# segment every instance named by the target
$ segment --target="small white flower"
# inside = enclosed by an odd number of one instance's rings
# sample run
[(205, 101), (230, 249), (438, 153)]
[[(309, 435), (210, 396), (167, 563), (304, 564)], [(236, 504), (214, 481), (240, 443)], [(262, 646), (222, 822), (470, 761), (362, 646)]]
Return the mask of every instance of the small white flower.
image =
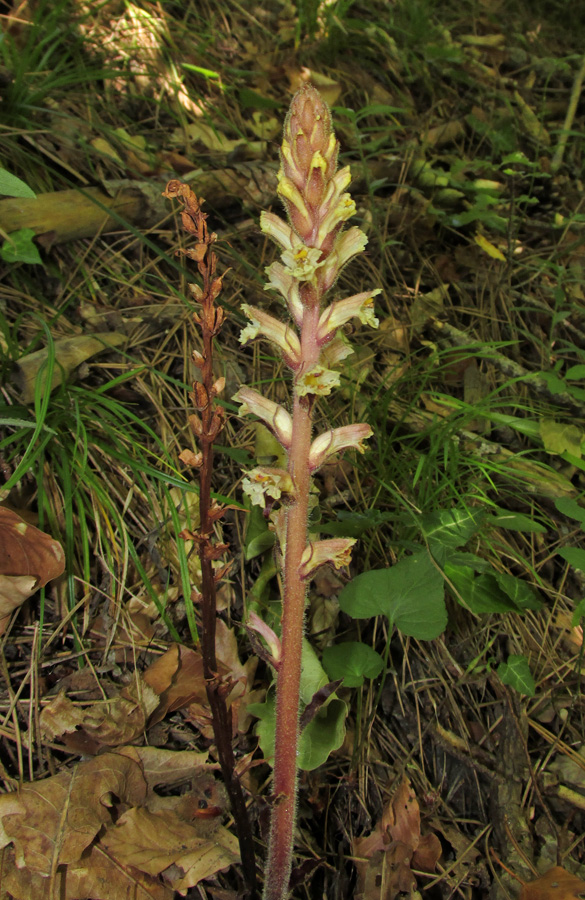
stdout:
[(362, 442), (373, 436), (373, 430), (368, 424), (360, 423), (336, 428), (321, 434), (312, 442), (309, 458), (309, 465), (312, 472), (319, 468), (331, 455), (351, 447), (361, 453), (366, 452)]
[(321, 365), (317, 364), (302, 374), (296, 381), (296, 389), (299, 396), (313, 395), (328, 396), (334, 388), (339, 386), (340, 382), (340, 377), (339, 373), (328, 369)]
[(292, 227), (281, 218), (274, 213), (262, 211), (260, 218), (260, 227), (262, 231), (270, 237), (283, 249), (291, 249), (294, 243), (298, 242), (298, 238)]
[(278, 175), (278, 181), (277, 192), (284, 200), (294, 207), (301, 216), (303, 220), (303, 225), (310, 229), (312, 224), (310, 215), (302, 195), (298, 188), (291, 179), (284, 175), (281, 169)]
[(300, 577), (304, 580), (308, 579), (321, 565), (330, 564), (339, 569), (348, 566), (351, 560), (351, 551), (356, 542), (354, 538), (333, 538), (307, 544), (301, 558)]
[(265, 506), (267, 496), (277, 501), (284, 494), (294, 494), (294, 488), (292, 479), (288, 472), (283, 469), (267, 467), (256, 467), (248, 472), (242, 482), (242, 489), (250, 498), (253, 505)]
[(292, 419), (289, 413), (280, 405), (270, 400), (250, 387), (242, 386), (232, 398), (236, 402), (241, 404), (239, 412), (240, 415), (251, 413), (257, 416), (269, 427), (285, 449), (290, 449), (292, 438)]
[(325, 292), (333, 285), (341, 270), (352, 257), (363, 251), (368, 241), (367, 235), (359, 228), (354, 226), (344, 231), (340, 231), (336, 237), (332, 250), (324, 261), (319, 272), (320, 284)]
[(290, 312), (299, 328), (302, 324), (304, 307), (300, 298), (299, 282), (284, 266), (281, 262), (275, 262), (265, 269), (269, 281), (265, 286), (265, 290), (275, 289), (280, 293), (286, 302)]
[(356, 212), (356, 205), (349, 193), (343, 193), (326, 214), (319, 226), (317, 238), (317, 242), (320, 246), (325, 239), (339, 224), (344, 222), (351, 218)]
[(342, 332), (338, 332), (336, 336), (327, 344), (323, 348), (321, 354), (321, 360), (327, 367), (332, 368), (354, 353), (354, 350), (350, 343)]
[(382, 292), (379, 288), (373, 291), (361, 293), (342, 300), (335, 301), (323, 311), (319, 319), (317, 340), (322, 344), (330, 340), (341, 326), (354, 317), (358, 317), (363, 324), (367, 324), (374, 328), (378, 328), (379, 322), (374, 313), (374, 297)]
[(286, 270), (295, 278), (300, 281), (312, 281), (320, 264), (319, 260), (322, 254), (320, 249), (308, 247), (304, 244), (298, 244), (290, 250), (285, 250), (281, 256)]
[(284, 323), (264, 312), (247, 304), (242, 304), (241, 309), (252, 321), (241, 331), (240, 342), (244, 343), (258, 336), (262, 336), (280, 348), (288, 365), (294, 369), (300, 364), (301, 350), (300, 342), (297, 335), (288, 324)]

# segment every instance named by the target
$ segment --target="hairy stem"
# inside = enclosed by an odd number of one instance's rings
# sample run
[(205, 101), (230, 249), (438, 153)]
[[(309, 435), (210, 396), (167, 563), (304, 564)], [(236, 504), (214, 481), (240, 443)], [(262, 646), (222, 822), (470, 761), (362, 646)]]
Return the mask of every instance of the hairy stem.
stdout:
[[(300, 574), (301, 558), (307, 544), (307, 527), (310, 484), (309, 455), (311, 441), (312, 411), (311, 399), (295, 395), (293, 410), (293, 435), (288, 468), (295, 485), (296, 499), (287, 516), (282, 627), (282, 655), (277, 677), (276, 723), (274, 777), (274, 806), (272, 817), (267, 872), (263, 900), (284, 900), (288, 895), (296, 818), (297, 764), (299, 732), (300, 683), (306, 585)], [(309, 368), (318, 362), (320, 351), (315, 339), (319, 314), (319, 305), (316, 297), (314, 304), (305, 310), (301, 339), (301, 352), (304, 365)]]

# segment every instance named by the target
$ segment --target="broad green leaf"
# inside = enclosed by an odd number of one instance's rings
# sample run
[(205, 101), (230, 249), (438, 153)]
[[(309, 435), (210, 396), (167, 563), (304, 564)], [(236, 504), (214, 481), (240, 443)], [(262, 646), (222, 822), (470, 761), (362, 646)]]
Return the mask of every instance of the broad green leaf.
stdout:
[[(303, 769), (310, 770), (324, 763), (331, 752), (341, 746), (345, 733), (346, 704), (333, 694), (324, 704), (310, 723), (302, 732), (299, 745), (299, 766)], [(303, 643), (301, 678), (301, 695), (302, 705), (306, 706), (312, 699), (315, 693), (330, 682), (311, 644), (305, 639)], [(274, 753), (275, 712), (274, 697), (270, 697), (264, 704), (251, 704), (248, 708), (251, 713), (260, 719), (256, 729), (264, 757), (269, 761)]]
[(475, 572), (492, 572), (492, 567), (488, 560), (482, 558), (468, 552), (462, 551), (456, 551), (448, 555), (448, 565), (455, 567), (469, 567)]
[(577, 547), (566, 547), (557, 551), (560, 556), (577, 569), (585, 572), (585, 550)]
[(578, 380), (585, 379), (585, 365), (580, 364), (570, 367), (567, 371), (565, 377), (572, 380)]
[(335, 536), (342, 536), (359, 538), (363, 533), (369, 529), (377, 527), (388, 521), (392, 521), (395, 517), (393, 513), (385, 513), (374, 508), (363, 512), (338, 511), (337, 516), (338, 522), (320, 523), (319, 528), (321, 532)]
[(571, 626), (575, 627), (579, 625), (582, 618), (585, 617), (585, 597), (578, 604), (573, 614), (571, 621)]
[(484, 510), (474, 509), (455, 508), (447, 510), (439, 510), (422, 516), (420, 520), (421, 531), (428, 543), (433, 556), (443, 562), (445, 555), (445, 550), (452, 550), (465, 545), (478, 530), (485, 515)]
[(564, 393), (567, 389), (567, 386), (564, 380), (559, 375), (554, 372), (549, 371), (547, 372), (542, 372), (538, 373), (540, 379), (546, 382), (549, 392), (553, 395)]
[(311, 771), (325, 763), (330, 753), (339, 748), (344, 741), (346, 728), (347, 707), (346, 703), (335, 696), (328, 704), (321, 708), (315, 717), (301, 733), (299, 751), (299, 767), (306, 771)]
[(267, 521), (264, 516), (261, 508), (256, 505), (252, 505), (248, 515), (244, 549), (246, 562), (257, 557), (273, 546), (275, 541), (275, 533), (269, 530)]
[(384, 667), (384, 662), (381, 656), (372, 648), (368, 645), (360, 642), (344, 642), (325, 649), (323, 655), (323, 665), (331, 680), (344, 679), (343, 687), (358, 687), (362, 685), (365, 678), (374, 678), (381, 674)]
[[(325, 763), (330, 753), (339, 748), (343, 742), (345, 735), (345, 722), (348, 708), (344, 702), (334, 696), (315, 716), (301, 734), (299, 742), (298, 764), (302, 770), (311, 771)], [(263, 755), (266, 761), (273, 765), (275, 734), (275, 700), (271, 698), (264, 703), (249, 704), (248, 710), (260, 719), (256, 726), (256, 732)]]
[(518, 655), (510, 655), (506, 663), (502, 663), (498, 666), (497, 673), (503, 683), (510, 686), (525, 696), (534, 697), (536, 687), (535, 682), (530, 670), (527, 657)]
[(496, 613), (504, 613), (518, 610), (512, 601), (500, 588), (493, 574), (483, 574), (476, 577), (471, 567), (463, 566), (452, 566), (447, 562), (444, 569), (445, 575), (456, 590), (455, 599), (475, 614)]
[(328, 684), (330, 680), (322, 666), (316, 653), (312, 646), (307, 639), (303, 639), (302, 660), (300, 693), (303, 703), (308, 704), (312, 699), (315, 693)]
[(5, 262), (21, 262), (31, 264), (38, 264), (42, 265), (42, 260), (40, 256), (38, 248), (33, 241), (36, 232), (30, 228), (23, 228), (16, 231), (12, 232), (7, 239), (3, 243), (0, 249), (0, 255)]
[(420, 549), (412, 555), (404, 558), (393, 567), (366, 572), (358, 576), (343, 588), (339, 596), (340, 609), (354, 618), (368, 618), (382, 614), (403, 633), (421, 640), (428, 640), (438, 637), (446, 627), (447, 615), (444, 600), (444, 589), (442, 576), (425, 549)]
[(496, 573), (496, 580), (499, 586), (508, 596), (519, 610), (523, 610), (528, 609), (537, 610), (541, 609), (543, 604), (532, 585), (521, 579), (507, 573)]
[(558, 511), (567, 516), (578, 521), (581, 525), (585, 527), (585, 510), (575, 499), (569, 498), (559, 498), (555, 501), (555, 505)]
[(0, 195), (19, 198), (36, 199), (36, 194), (26, 183), (16, 176), (4, 169), (0, 167)]
[(575, 425), (566, 423), (558, 423), (551, 419), (543, 418), (540, 423), (540, 433), (545, 449), (551, 453), (561, 454), (565, 452), (569, 452), (577, 457), (581, 457), (581, 444), (585, 438), (584, 432)]
[(488, 520), (491, 525), (513, 531), (525, 533), (543, 533), (547, 530), (545, 526), (529, 517), (519, 513), (515, 513), (504, 510), (499, 510), (493, 515)]
[(238, 103), (241, 109), (245, 109), (250, 108), (259, 110), (268, 109), (280, 109), (282, 105), (279, 101), (264, 96), (249, 88), (244, 88), (238, 92)]

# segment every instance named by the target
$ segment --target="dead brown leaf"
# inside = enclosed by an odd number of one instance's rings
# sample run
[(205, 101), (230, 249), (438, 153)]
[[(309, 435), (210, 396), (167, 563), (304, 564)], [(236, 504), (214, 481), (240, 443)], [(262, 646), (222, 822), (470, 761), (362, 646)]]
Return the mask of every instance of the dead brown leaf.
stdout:
[(354, 840), (353, 855), (366, 860), (357, 864), (360, 887), (365, 899), (375, 895), (366, 893), (367, 886), (372, 883), (371, 867), (378, 872), (374, 880), (378, 885), (381, 877), (386, 886), (383, 893), (378, 893), (375, 897), (384, 900), (393, 900), (397, 893), (410, 890), (416, 882), (412, 869), (433, 872), (441, 853), (441, 843), (435, 834), (421, 835), (419, 806), (409, 780), (404, 777), (395, 794), (385, 808), (381, 818), (371, 835)]
[(177, 784), (192, 778), (200, 771), (215, 768), (207, 765), (208, 753), (195, 751), (177, 751), (167, 750), (155, 747), (129, 747), (119, 749), (120, 755), (128, 755), (133, 759), (139, 759), (150, 793), (157, 786)]
[(167, 713), (175, 711), (196, 702), (203, 704), (207, 703), (202, 657), (196, 651), (178, 644), (172, 644), (168, 650), (146, 669), (143, 675), (144, 680), (159, 696), (159, 705), (151, 717), (150, 724), (153, 725), (162, 720)]
[(561, 867), (556, 866), (549, 870), (546, 874), (535, 880), (524, 884), (521, 891), (520, 900), (578, 900), (585, 892), (585, 882)]
[[(116, 747), (133, 742), (144, 733), (148, 718), (159, 705), (159, 698), (155, 691), (137, 675), (132, 683), (121, 689), (116, 696), (108, 700), (89, 704), (85, 706), (75, 705), (62, 692), (41, 711), (40, 721), (43, 734), (53, 740), (66, 735), (74, 735), (80, 731), (82, 740), (80, 747), (85, 753), (92, 752), (89, 748), (93, 745), (95, 754), (104, 747)], [(69, 738), (65, 742), (70, 749), (75, 750), (78, 744)]]
[[(2, 851), (2, 887), (16, 898), (83, 900), (89, 896), (109, 900), (130, 897), (171, 900), (174, 892), (155, 878), (154, 866), (142, 863), (143, 855), (160, 861), (161, 835), (166, 825), (177, 841), (167, 880), (174, 890), (174, 881), (189, 885), (237, 861), (237, 840), (218, 824), (225, 807), (225, 794), (206, 765), (207, 753), (165, 751), (148, 747), (127, 747), (78, 764), (72, 770), (23, 787), (20, 791), (0, 796), (0, 847)], [(155, 794), (155, 786), (172, 784), (190, 778), (192, 790), (177, 797)], [(120, 844), (121, 858), (109, 850), (110, 839), (113, 848)], [(120, 831), (119, 826), (127, 822), (140, 823)]]
[(65, 557), (61, 545), (50, 536), (24, 520), (16, 512), (0, 506), (0, 635), (6, 630), (11, 613), (38, 589), (63, 573), (65, 566)]
[(79, 862), (58, 870), (53, 880), (25, 868), (16, 868), (13, 848), (6, 848), (0, 852), (0, 864), (2, 868), (2, 889), (15, 900), (53, 900), (58, 897), (62, 900), (85, 900), (89, 897), (95, 897), (101, 900), (120, 900), (131, 896), (133, 900), (173, 900), (175, 893), (172, 889), (138, 870), (130, 869), (125, 870), (97, 847), (92, 847)]
[(173, 809), (165, 809), (152, 812), (148, 808), (142, 807), (129, 810), (121, 816), (114, 828), (108, 830), (100, 842), (114, 858), (124, 865), (132, 866), (152, 875), (162, 875), (177, 890), (186, 890), (202, 880), (239, 861), (238, 845), (236, 840), (227, 829), (220, 827), (208, 838), (202, 837), (201, 828), (187, 822)]
[(147, 784), (138, 759), (114, 753), (106, 754), (78, 765), (71, 771), (62, 773), (42, 781), (25, 785), (16, 795), (21, 812), (14, 812), (15, 794), (0, 795), (0, 813), (5, 837), (2, 845), (10, 841), (14, 844), (16, 864), (19, 868), (25, 867), (47, 877), (57, 866), (77, 862), (103, 826), (111, 822), (111, 809), (114, 796), (131, 805), (138, 805), (146, 798)]

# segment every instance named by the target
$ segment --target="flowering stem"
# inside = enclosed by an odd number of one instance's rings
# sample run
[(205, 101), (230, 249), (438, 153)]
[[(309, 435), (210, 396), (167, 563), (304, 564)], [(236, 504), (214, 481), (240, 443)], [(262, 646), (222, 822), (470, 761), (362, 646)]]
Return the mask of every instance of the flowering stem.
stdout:
[(278, 191), (285, 204), (289, 224), (270, 212), (261, 215), (261, 228), (282, 248), (281, 260), (268, 267), (269, 285), (282, 295), (293, 322), (282, 323), (264, 311), (245, 305), (241, 307), (251, 320), (240, 336), (242, 344), (259, 336), (275, 344), (293, 375), (293, 417), (281, 406), (250, 388), (241, 387), (234, 398), (242, 404), (239, 412), (256, 414), (272, 431), (288, 454), (288, 470), (259, 466), (249, 472), (242, 485), (254, 503), (273, 503), (283, 497), (286, 506), (270, 514), (284, 557), (284, 584), (280, 640), (266, 625), (251, 624), (269, 643), (277, 679), (274, 766), (274, 801), (263, 900), (284, 900), (288, 896), (296, 818), (301, 674), (306, 586), (314, 571), (325, 562), (339, 568), (348, 565), (354, 539), (336, 538), (312, 542), (307, 540), (312, 476), (330, 455), (351, 447), (363, 452), (362, 442), (373, 434), (368, 424), (346, 425), (324, 433), (311, 442), (312, 414), (317, 397), (328, 395), (340, 382), (340, 374), (331, 368), (352, 351), (339, 331), (352, 317), (377, 328), (372, 299), (378, 291), (361, 293), (321, 309), (322, 300), (349, 259), (363, 250), (368, 239), (356, 226), (344, 231), (343, 224), (355, 213), (355, 205), (345, 190), (350, 180), (349, 168), (337, 169), (338, 145), (327, 106), (313, 86), (307, 84), (294, 96), (284, 128)]
[[(274, 791), (275, 803), (272, 820), (268, 861), (268, 874), (264, 895), (265, 900), (279, 900), (287, 895), (292, 859), (293, 835), (296, 817), (296, 792), (299, 727), (300, 681), (306, 586), (301, 576), (301, 561), (307, 542), (307, 529), (310, 480), (309, 460), (312, 420), (312, 398), (300, 397), (296, 394), (293, 408), (293, 433), (288, 469), (295, 486), (295, 502), (287, 513), (282, 626), (282, 655), (277, 677), (276, 725), (274, 779)], [(305, 310), (301, 338), (301, 356), (309, 368), (318, 362), (320, 351), (315, 340), (319, 315), (319, 302)]]

